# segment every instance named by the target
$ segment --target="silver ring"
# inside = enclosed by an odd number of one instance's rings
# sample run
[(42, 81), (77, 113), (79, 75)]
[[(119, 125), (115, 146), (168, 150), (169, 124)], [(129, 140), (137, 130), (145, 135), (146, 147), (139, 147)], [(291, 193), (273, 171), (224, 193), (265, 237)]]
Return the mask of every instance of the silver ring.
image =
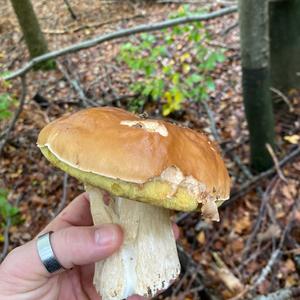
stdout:
[(39, 256), (41, 260), (47, 271), (51, 274), (61, 270), (65, 270), (65, 268), (60, 264), (53, 251), (50, 239), (51, 235), (54, 232), (52, 231), (49, 232), (44, 234), (38, 237), (37, 242), (37, 248)]

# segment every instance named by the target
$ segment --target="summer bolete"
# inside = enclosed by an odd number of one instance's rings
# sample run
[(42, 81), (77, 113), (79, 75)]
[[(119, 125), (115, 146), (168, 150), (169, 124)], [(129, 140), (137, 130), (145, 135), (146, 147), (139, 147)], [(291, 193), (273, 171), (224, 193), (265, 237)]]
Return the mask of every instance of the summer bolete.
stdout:
[[(45, 157), (56, 166), (83, 182), (90, 197), (92, 215), (95, 224), (110, 223), (118, 223), (123, 227), (125, 235), (123, 247), (109, 258), (96, 264), (94, 279), (94, 285), (104, 300), (119, 300), (134, 294), (152, 296), (167, 288), (179, 275), (180, 269), (176, 246), (169, 217), (169, 210), (190, 211), (200, 209), (204, 217), (214, 220), (219, 220), (217, 206), (229, 197), (230, 180), (224, 163), (216, 148), (204, 134), (160, 120), (144, 119), (120, 109), (105, 107), (82, 110), (70, 116), (60, 118), (49, 124), (41, 131), (38, 140), (38, 145)], [(103, 201), (107, 192), (112, 197), (108, 205)]]

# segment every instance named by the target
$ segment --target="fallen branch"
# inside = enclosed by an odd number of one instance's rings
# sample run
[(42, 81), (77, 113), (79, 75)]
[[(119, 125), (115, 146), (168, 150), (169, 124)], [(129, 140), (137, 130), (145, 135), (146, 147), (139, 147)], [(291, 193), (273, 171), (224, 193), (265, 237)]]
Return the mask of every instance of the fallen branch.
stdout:
[(231, 25), (220, 32), (220, 35), (223, 36), (227, 35), (228, 33), (238, 27), (239, 25), (238, 21), (235, 22)]
[(206, 101), (202, 101), (202, 103), (209, 119), (210, 123), (211, 132), (216, 141), (219, 142), (221, 141), (220, 137), (218, 133), (217, 128), (215, 121), (215, 118), (212, 111), (208, 105)]
[(22, 89), (20, 101), (19, 106), (16, 111), (7, 129), (5, 129), (4, 134), (5, 135), (1, 136), (2, 141), (0, 141), (0, 156), (6, 143), (12, 130), (13, 130), (16, 123), (23, 109), (23, 108), (25, 101), (27, 91), (26, 80), (25, 76), (23, 73), (21, 76), (21, 83)]
[(69, 12), (72, 18), (75, 20), (77, 19), (77, 17), (73, 9), (68, 0), (64, 0), (65, 5), (66, 5)]
[(79, 82), (74, 79), (72, 79), (68, 72), (61, 63), (57, 63), (57, 66), (58, 68), (64, 76), (67, 81), (69, 84), (74, 90), (78, 95), (80, 100), (83, 104), (85, 107), (96, 106), (96, 105), (91, 99), (87, 98), (84, 92), (79, 83)]
[(289, 220), (284, 229), (280, 240), (277, 248), (272, 254), (267, 264), (262, 270), (262, 271), (255, 281), (253, 285), (254, 286), (251, 286), (250, 290), (253, 290), (263, 283), (268, 275), (272, 270), (273, 266), (277, 263), (279, 259), (282, 254), (282, 249), (287, 236), (291, 230), (297, 208), (297, 202), (296, 200), (291, 211), (288, 216), (288, 220)]
[(187, 4), (207, 4), (207, 2), (203, 0), (175, 0), (158, 0), (157, 3), (165, 4), (168, 3)]
[(242, 253), (242, 263), (244, 262), (249, 255), (250, 249), (251, 246), (253, 242), (257, 237), (257, 235), (261, 227), (261, 223), (262, 223), (265, 216), (266, 212), (267, 205), (270, 197), (270, 193), (271, 191), (274, 187), (274, 181), (272, 180), (270, 184), (267, 188), (266, 191), (262, 192), (261, 199), (261, 204), (259, 210), (257, 218), (256, 216), (256, 221), (251, 233), (247, 239), (244, 249)]
[(95, 38), (78, 43), (59, 50), (53, 51), (37, 57), (33, 59), (26, 64), (21, 68), (2, 78), (5, 80), (10, 80), (19, 76), (26, 74), (30, 70), (36, 65), (42, 62), (62, 56), (71, 53), (85, 49), (90, 48), (99, 44), (116, 39), (129, 36), (135, 34), (146, 32), (156, 31), (171, 27), (178, 25), (195, 22), (204, 21), (212, 19), (236, 12), (237, 10), (237, 6), (233, 6), (214, 12), (206, 14), (196, 15), (186, 17), (178, 18), (160, 22), (153, 24), (146, 24), (127, 29), (123, 29), (115, 32), (96, 37)]
[[(252, 188), (260, 181), (265, 178), (266, 178), (275, 173), (276, 173), (276, 169), (277, 168), (273, 167), (268, 170), (261, 173), (253, 177), (247, 181), (243, 184), (241, 186), (237, 192), (233, 193), (229, 200), (225, 201), (222, 205), (221, 208), (223, 208), (227, 207), (232, 204), (235, 200), (239, 198)], [(290, 161), (299, 155), (300, 155), (300, 147), (295, 147), (297, 148), (283, 158), (282, 160), (278, 162), (278, 167), (282, 167), (288, 163)]]
[(281, 289), (275, 292), (271, 293), (267, 295), (261, 295), (254, 298), (252, 299), (255, 300), (285, 300), (298, 299), (298, 298), (300, 295), (300, 287), (290, 287), (292, 288), (287, 288)]
[(41, 30), (44, 32), (43, 33), (52, 35), (67, 34), (79, 32), (79, 31), (87, 29), (93, 29), (109, 24), (116, 23), (122, 21), (126, 21), (138, 18), (145, 18), (146, 15), (140, 14), (129, 17), (124, 18), (118, 18), (106, 21), (83, 24), (75, 27), (74, 26), (69, 28), (64, 29), (60, 29), (52, 30), (47, 29)]
[(288, 97), (284, 95), (281, 91), (273, 87), (271, 87), (270, 90), (277, 95), (286, 103), (289, 108), (290, 113), (291, 112), (294, 112), (294, 108), (290, 101), (289, 101)]
[(271, 271), (273, 266), (279, 259), (279, 256), (280, 258), (282, 252), (281, 249), (277, 248), (272, 254), (267, 264), (263, 269), (260, 275), (257, 279), (255, 283), (254, 282), (254, 287), (251, 289), (253, 289), (258, 286), (264, 282), (267, 276)]
[[(294, 219), (295, 219), (295, 214), (298, 207), (298, 205), (299, 199), (294, 202), (291, 212), (289, 214), (287, 219), (289, 220), (285, 227), (283, 231), (278, 245), (275, 251), (273, 251), (268, 262), (254, 281), (254, 282), (251, 286), (247, 285), (243, 291), (239, 294), (229, 300), (235, 300), (244, 299), (246, 294), (251, 292), (255, 290), (258, 286), (264, 282), (266, 278), (272, 270), (274, 266), (278, 261), (283, 252), (283, 246), (287, 237), (289, 233), (292, 228)], [(273, 300), (272, 296), (269, 298), (259, 298), (257, 299), (264, 300)], [(293, 299), (294, 298), (273, 298), (277, 300)]]
[(274, 163), (274, 166), (278, 175), (280, 179), (286, 183), (287, 183), (287, 180), (281, 170), (278, 163), (278, 160), (273, 149), (271, 145), (267, 143), (266, 146), (267, 149), (270, 155), (271, 156)]
[[(275, 173), (276, 173), (276, 168), (274, 167), (272, 168), (255, 176), (251, 177), (251, 173), (247, 175), (246, 175), (249, 179), (241, 185), (240, 189), (236, 192), (232, 193), (230, 199), (226, 201), (221, 205), (219, 209), (223, 209), (229, 206), (243, 195), (252, 188), (254, 188), (257, 183), (263, 179), (270, 176)], [(283, 159), (278, 163), (279, 167), (283, 167), (285, 165), (290, 161), (299, 155), (300, 155), (300, 147), (298, 147), (290, 153)], [(178, 213), (176, 220), (176, 224), (178, 224), (183, 221), (188, 217), (190, 216), (191, 212), (184, 212), (179, 214)], [(260, 189), (258, 191), (262, 196), (262, 190)], [(239, 158), (238, 159), (237, 157), (236, 162), (238, 162)], [(242, 171), (245, 173), (243, 169)]]
[(177, 248), (180, 261), (183, 271), (184, 272), (188, 270), (191, 274), (195, 274), (195, 283), (196, 281), (198, 287), (201, 287), (203, 295), (204, 293), (205, 295), (205, 299), (212, 300), (219, 300), (220, 298), (216, 293), (216, 291), (209, 288), (208, 287), (208, 278), (203, 269), (202, 268), (201, 264), (195, 262), (191, 255), (185, 251), (184, 250), (180, 245), (177, 245)]

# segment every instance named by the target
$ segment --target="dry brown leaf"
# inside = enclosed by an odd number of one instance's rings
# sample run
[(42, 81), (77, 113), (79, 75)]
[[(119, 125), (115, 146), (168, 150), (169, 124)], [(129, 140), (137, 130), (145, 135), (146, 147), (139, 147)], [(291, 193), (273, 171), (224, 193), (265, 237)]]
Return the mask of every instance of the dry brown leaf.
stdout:
[(284, 266), (288, 271), (288, 272), (292, 273), (296, 271), (295, 265), (294, 261), (290, 258), (289, 259), (288, 258), (284, 264)]
[(247, 212), (241, 219), (237, 220), (234, 226), (234, 231), (239, 234), (240, 234), (245, 231), (249, 230), (251, 225), (250, 215)]
[(300, 225), (300, 211), (298, 208), (296, 211), (295, 209), (294, 218), (297, 223), (298, 221)]
[(260, 294), (267, 294), (269, 290), (270, 286), (270, 282), (268, 280), (264, 280), (263, 283), (258, 286), (258, 290)]
[(244, 247), (244, 242), (242, 238), (240, 238), (235, 240), (231, 243), (231, 247), (234, 252), (238, 252), (242, 250)]
[(297, 187), (295, 182), (293, 181), (289, 181), (289, 184), (283, 186), (281, 190), (284, 197), (290, 200), (294, 200), (297, 194)]
[(258, 241), (262, 242), (270, 240), (273, 238), (279, 238), (281, 233), (281, 230), (279, 226), (275, 224), (271, 224), (265, 232), (259, 233), (257, 237)]
[(200, 231), (202, 232), (198, 233), (197, 237), (197, 241), (202, 245), (204, 245), (206, 240), (204, 231)]
[(299, 281), (297, 277), (297, 276), (294, 275), (296, 274), (292, 274), (286, 277), (285, 286), (286, 288), (294, 286), (299, 285)]

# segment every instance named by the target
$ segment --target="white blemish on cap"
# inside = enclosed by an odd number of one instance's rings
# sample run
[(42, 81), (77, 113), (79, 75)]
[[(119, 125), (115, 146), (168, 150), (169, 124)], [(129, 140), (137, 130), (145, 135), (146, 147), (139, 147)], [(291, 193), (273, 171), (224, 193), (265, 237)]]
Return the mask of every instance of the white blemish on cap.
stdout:
[(165, 137), (168, 136), (168, 132), (166, 127), (162, 124), (161, 125), (158, 121), (148, 120), (143, 120), (139, 121), (139, 120), (134, 121), (130, 120), (124, 120), (119, 123), (122, 125), (123, 125), (131, 127), (142, 128), (146, 130), (146, 131), (159, 133), (160, 135)]

